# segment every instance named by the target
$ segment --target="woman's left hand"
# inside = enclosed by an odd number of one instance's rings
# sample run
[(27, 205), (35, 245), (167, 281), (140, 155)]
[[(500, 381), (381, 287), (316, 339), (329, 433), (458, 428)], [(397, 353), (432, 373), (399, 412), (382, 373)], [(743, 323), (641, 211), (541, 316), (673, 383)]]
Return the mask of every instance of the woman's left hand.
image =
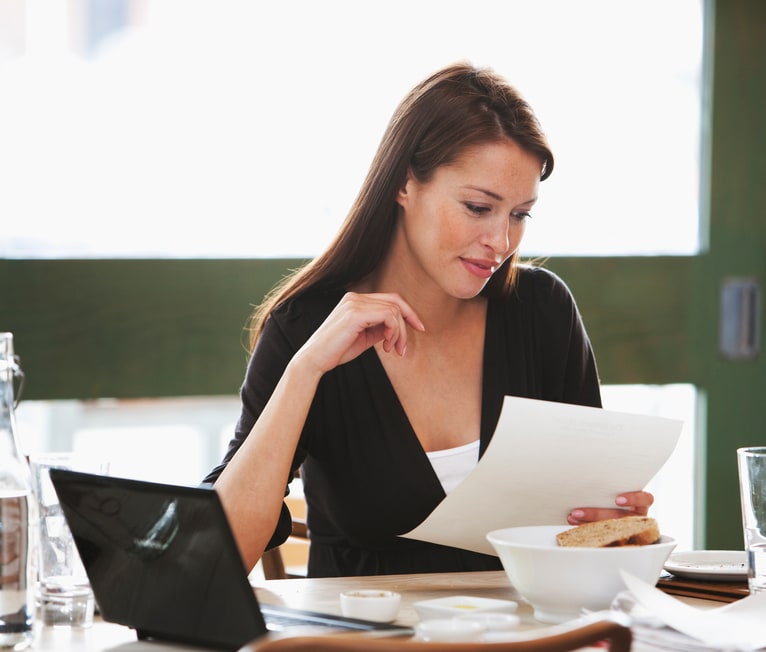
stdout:
[(592, 508), (586, 507), (576, 508), (571, 511), (567, 518), (568, 524), (577, 526), (589, 522), (628, 516), (643, 516), (647, 515), (649, 508), (654, 502), (653, 494), (641, 491), (623, 493), (618, 495), (615, 501), (617, 508)]

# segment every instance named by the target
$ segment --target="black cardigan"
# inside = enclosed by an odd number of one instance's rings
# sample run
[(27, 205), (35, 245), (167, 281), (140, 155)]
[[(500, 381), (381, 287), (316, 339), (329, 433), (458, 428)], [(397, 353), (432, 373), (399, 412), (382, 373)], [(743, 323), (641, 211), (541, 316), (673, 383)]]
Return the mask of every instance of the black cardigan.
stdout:
[[(420, 524), (446, 495), (410, 424), (374, 348), (359, 357), (325, 374), (319, 384), (293, 462), (293, 469), (300, 467), (308, 509), (307, 517), (311, 540), (308, 570), (310, 576), (341, 576), (502, 569), (497, 557), (397, 537)], [(489, 301), (485, 339), (480, 456), (492, 437), (506, 395), (601, 407), (600, 389), (594, 356), (573, 297), (561, 279), (545, 269), (522, 267), (515, 292), (506, 299)], [(275, 311), (267, 322), (249, 364), (242, 390), (242, 412), (224, 461), (204, 479), (213, 483), (251, 429), (291, 358), (342, 298), (342, 291), (307, 295)], [(269, 547), (280, 545), (290, 533), (290, 515), (285, 506)], [(509, 496), (509, 500), (524, 500), (524, 496)]]

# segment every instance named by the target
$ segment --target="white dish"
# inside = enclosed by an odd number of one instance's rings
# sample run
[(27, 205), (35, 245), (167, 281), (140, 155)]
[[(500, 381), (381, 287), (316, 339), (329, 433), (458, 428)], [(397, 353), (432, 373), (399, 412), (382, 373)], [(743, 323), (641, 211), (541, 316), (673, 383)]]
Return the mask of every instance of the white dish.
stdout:
[(369, 590), (350, 590), (340, 594), (340, 603), (342, 616), (381, 622), (391, 622), (395, 620), (399, 611), (401, 597), (399, 593), (392, 591), (367, 589)]
[(664, 569), (676, 576), (686, 578), (711, 581), (741, 581), (747, 579), (747, 559), (745, 551), (698, 550), (672, 553), (664, 565)]
[(487, 632), (502, 632), (516, 629), (521, 623), (521, 619), (518, 615), (511, 613), (487, 612), (481, 612), (477, 613), (469, 613), (456, 616), (457, 620), (466, 620), (481, 624)]
[(464, 621), (454, 618), (430, 620), (418, 623), (415, 628), (416, 638), (423, 641), (456, 643), (463, 642), (472, 642), (481, 640), (485, 628), (483, 624), (471, 621)]
[(421, 620), (450, 618), (459, 615), (485, 613), (511, 613), (517, 611), (518, 603), (511, 601), (458, 595), (416, 602), (413, 605)]

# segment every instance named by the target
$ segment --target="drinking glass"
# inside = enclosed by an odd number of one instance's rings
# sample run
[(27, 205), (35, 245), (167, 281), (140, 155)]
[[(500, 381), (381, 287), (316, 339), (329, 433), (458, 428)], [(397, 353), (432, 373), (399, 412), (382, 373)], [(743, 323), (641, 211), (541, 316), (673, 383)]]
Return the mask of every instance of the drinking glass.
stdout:
[(766, 447), (750, 447), (737, 449), (738, 468), (745, 548), (748, 561), (748, 584), (751, 593), (766, 592)]
[(71, 532), (67, 524), (49, 474), (50, 468), (61, 468), (105, 474), (108, 470), (108, 465), (68, 452), (32, 456), (31, 462), (34, 494), (38, 505), (40, 530), (38, 564), (38, 580), (36, 596), (39, 613), (43, 625), (58, 627), (87, 627), (92, 624), (94, 611), (94, 597)]

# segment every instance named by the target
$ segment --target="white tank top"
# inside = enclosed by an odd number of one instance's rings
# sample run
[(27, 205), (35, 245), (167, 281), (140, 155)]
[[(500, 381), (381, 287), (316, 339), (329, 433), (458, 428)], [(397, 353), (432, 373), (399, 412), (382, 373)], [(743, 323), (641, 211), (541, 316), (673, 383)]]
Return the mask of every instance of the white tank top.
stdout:
[(468, 475), (478, 462), (479, 440), (457, 447), (441, 450), (426, 453), (444, 490), (448, 494)]

